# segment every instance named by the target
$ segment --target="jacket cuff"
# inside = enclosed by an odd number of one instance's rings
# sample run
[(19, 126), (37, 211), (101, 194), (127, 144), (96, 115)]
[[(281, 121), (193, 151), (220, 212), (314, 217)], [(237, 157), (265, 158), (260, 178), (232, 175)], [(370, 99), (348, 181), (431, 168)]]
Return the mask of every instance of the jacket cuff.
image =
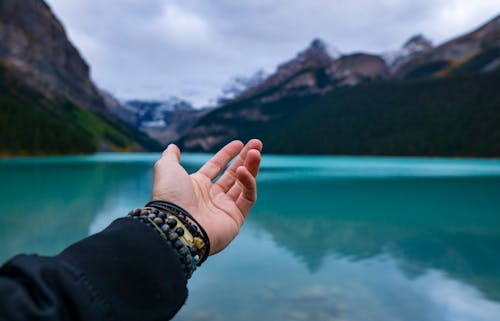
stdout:
[(116, 220), (104, 230), (70, 246), (57, 256), (84, 273), (90, 283), (108, 302), (118, 320), (156, 320), (172, 318), (184, 303), (187, 297), (187, 281), (182, 271), (181, 265), (173, 251), (160, 236), (140, 221), (127, 217)]

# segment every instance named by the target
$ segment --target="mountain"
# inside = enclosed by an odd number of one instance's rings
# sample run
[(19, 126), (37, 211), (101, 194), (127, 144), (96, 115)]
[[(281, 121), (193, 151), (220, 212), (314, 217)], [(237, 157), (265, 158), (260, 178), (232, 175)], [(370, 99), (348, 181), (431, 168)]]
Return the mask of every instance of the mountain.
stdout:
[(321, 39), (314, 39), (308, 48), (301, 52), (293, 59), (279, 66), (276, 72), (257, 85), (250, 88), (239, 95), (235, 100), (243, 100), (252, 97), (258, 97), (263, 102), (277, 100), (292, 94), (298, 96), (311, 93), (321, 93), (325, 91), (326, 80), (325, 70), (332, 62), (334, 58), (330, 54), (327, 46)]
[(68, 40), (62, 25), (43, 1), (33, 1), (3, 0), (0, 4), (0, 60), (20, 77), (26, 85), (39, 92), (43, 92), (48, 98), (54, 98), (64, 96), (78, 104), (84, 106), (99, 108), (102, 104), (102, 100), (96, 88), (89, 78), (89, 67), (72, 44)]
[(252, 75), (248, 77), (244, 76), (236, 76), (230, 79), (230, 81), (224, 85), (222, 89), (222, 93), (217, 99), (218, 105), (222, 105), (234, 99), (239, 96), (244, 92), (254, 87), (262, 82), (267, 76), (267, 75), (263, 70), (259, 70)]
[(391, 72), (391, 74), (395, 74), (398, 69), (404, 64), (417, 57), (429, 51), (433, 48), (432, 42), (421, 34), (413, 36), (405, 42), (401, 49), (383, 54), (383, 57)]
[[(500, 78), (499, 26), (497, 17), (479, 29), (433, 48), (425, 38), (418, 36), (405, 43), (400, 54), (388, 65), (382, 55), (359, 53), (344, 55), (334, 58), (328, 55), (322, 42), (317, 39), (295, 58), (277, 68), (276, 72), (228, 103), (199, 119), (190, 131), (177, 141), (182, 148), (194, 151), (214, 152), (231, 139), (262, 138), (268, 153), (378, 155), (480, 156), (500, 156), (500, 96), (497, 91)], [(454, 59), (451, 67), (444, 72), (428, 72), (437, 59)]]
[(436, 77), (467, 72), (482, 72), (494, 70), (500, 66), (500, 15), (497, 16), (474, 31), (446, 42), (436, 47), (426, 51), (422, 54), (400, 65), (395, 71), (395, 75), (400, 78), (409, 78)]
[(356, 54), (344, 55), (332, 62), (326, 69), (326, 74), (330, 84), (329, 89), (344, 86), (352, 86), (366, 81), (386, 79), (391, 75), (384, 60), (384, 59), (376, 55), (361, 53), (354, 53)]
[(130, 106), (121, 102), (110, 93), (105, 90), (100, 89), (100, 93), (104, 100), (106, 108), (108, 112), (124, 122), (134, 127), (134, 126), (138, 121), (139, 116), (137, 110)]
[(389, 71), (383, 59), (375, 55), (360, 53), (345, 55), (332, 51), (321, 39), (314, 39), (308, 47), (293, 59), (279, 66), (276, 72), (256, 85), (243, 92), (233, 100), (258, 99), (261, 103), (270, 102), (291, 96), (305, 96), (313, 94), (323, 94), (337, 87), (347, 85), (354, 85), (366, 80), (383, 79), (389, 77)]
[(168, 99), (163, 101), (149, 100), (132, 100), (124, 102), (118, 112), (124, 114), (119, 116), (136, 128), (137, 128), (165, 146), (174, 141), (190, 130), (195, 121), (209, 112), (210, 108), (195, 109), (188, 101), (174, 97)]
[(323, 94), (337, 87), (347, 85), (353, 85), (369, 79), (385, 78), (390, 74), (383, 59), (374, 55), (359, 53), (342, 56), (338, 52), (332, 51), (321, 39), (314, 39), (308, 47), (293, 59), (279, 66), (276, 72), (256, 85), (241, 93), (235, 100), (243, 100), (256, 97), (260, 102), (269, 102), (292, 96), (304, 96), (318, 94)]
[(213, 152), (232, 139), (248, 140), (253, 137), (263, 139), (266, 153), (289, 154), (391, 155), (424, 156), (481, 156), (485, 157), (500, 156), (500, 97), (498, 90), (500, 75), (499, 71), (476, 75), (462, 75), (433, 79), (409, 80), (391, 80), (365, 83), (354, 86), (341, 87), (324, 95), (293, 97), (258, 105), (251, 101), (239, 101), (215, 110), (199, 120), (190, 132), (177, 142), (181, 147), (193, 151)]
[(0, 154), (13, 155), (72, 153), (86, 153), (98, 150), (139, 150), (160, 148), (158, 144), (146, 136), (112, 116), (107, 110), (105, 100), (90, 78), (88, 65), (68, 39), (62, 25), (43, 0), (24, 1), (20, 0), (1, 0), (0, 5), (0, 96), (2, 125), (0, 129)]

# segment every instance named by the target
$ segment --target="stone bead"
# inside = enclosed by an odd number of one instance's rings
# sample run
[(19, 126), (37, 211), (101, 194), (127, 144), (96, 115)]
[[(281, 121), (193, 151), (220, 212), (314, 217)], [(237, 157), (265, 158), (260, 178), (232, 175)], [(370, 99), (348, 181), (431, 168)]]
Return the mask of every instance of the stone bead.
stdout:
[(196, 226), (194, 225), (189, 225), (188, 230), (193, 234), (195, 234), (197, 231), (198, 230)]
[(178, 239), (178, 235), (171, 230), (170, 229), (168, 235), (167, 233), (167, 238), (172, 242)]
[(153, 220), (153, 222), (159, 226), (162, 224), (163, 224), (163, 219), (159, 218), (160, 217), (155, 217)]
[(140, 211), (139, 215), (142, 216), (148, 216), (149, 213), (150, 212), (144, 209), (140, 209)]
[(157, 216), (163, 219), (165, 219), (167, 217), (165, 213), (161, 212), (158, 214), (157, 215)]
[(177, 249), (183, 248), (184, 247), (184, 243), (179, 239), (177, 239), (174, 244), (174, 247)]
[(184, 229), (180, 227), (179, 227), (175, 229), (175, 232), (180, 236), (184, 235)]
[(171, 218), (170, 218), (167, 220), (167, 224), (172, 228), (173, 228), (177, 225), (177, 221), (175, 219)]
[(201, 238), (195, 237), (193, 241), (194, 246), (199, 249), (203, 248), (205, 245), (204, 241)]
[(192, 262), (192, 257), (188, 255), (184, 257), (184, 263), (189, 264), (193, 263)]
[(150, 211), (154, 214), (157, 215), (160, 213), (158, 209), (154, 208)]
[(198, 254), (198, 248), (197, 248), (194, 246), (193, 245), (190, 249), (190, 251), (193, 256), (197, 254)]
[(187, 256), (189, 252), (186, 247), (183, 247), (179, 249), (179, 253), (183, 256)]
[(166, 232), (170, 231), (170, 227), (166, 224), (162, 224), (161, 227), (160, 227), (163, 232), (168, 233)]

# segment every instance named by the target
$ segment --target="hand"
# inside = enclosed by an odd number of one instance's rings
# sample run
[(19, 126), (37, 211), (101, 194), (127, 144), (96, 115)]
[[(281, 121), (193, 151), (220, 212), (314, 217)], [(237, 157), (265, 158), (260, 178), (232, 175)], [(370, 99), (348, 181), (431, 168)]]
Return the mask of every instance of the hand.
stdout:
[[(194, 174), (189, 175), (180, 164), (180, 150), (176, 145), (170, 144), (156, 163), (154, 167), (154, 179), (152, 195), (152, 200), (164, 200), (175, 204), (187, 210), (202, 226), (207, 232), (211, 245), (210, 255), (220, 252), (231, 242), (238, 233), (246, 217), (257, 198), (256, 180), (261, 158), (262, 142), (256, 139), (252, 139), (244, 147), (241, 141), (234, 141), (228, 144), (219, 151)], [(217, 181), (212, 182), (219, 174), (223, 172), (227, 164), (236, 156), (238, 157)]]

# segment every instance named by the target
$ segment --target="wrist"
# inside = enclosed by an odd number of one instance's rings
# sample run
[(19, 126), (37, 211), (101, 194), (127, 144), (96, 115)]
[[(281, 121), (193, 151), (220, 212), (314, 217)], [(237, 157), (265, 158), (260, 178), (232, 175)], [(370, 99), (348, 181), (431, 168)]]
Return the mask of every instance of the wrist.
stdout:
[(211, 243), (208, 234), (201, 224), (185, 209), (173, 203), (167, 201), (159, 200), (152, 200), (146, 204), (146, 207), (151, 207), (168, 214), (168, 215), (172, 215), (180, 221), (186, 226), (188, 230), (194, 237), (198, 243), (196, 246), (199, 247), (199, 253), (200, 259), (199, 266), (207, 259), (210, 254), (211, 248)]
[(160, 201), (152, 201), (143, 208), (138, 208), (129, 212), (129, 216), (139, 220), (155, 230), (175, 252), (183, 268), (183, 272), (188, 280), (194, 271), (205, 261), (210, 252), (210, 243), (204, 230), (188, 212), (172, 203)]

